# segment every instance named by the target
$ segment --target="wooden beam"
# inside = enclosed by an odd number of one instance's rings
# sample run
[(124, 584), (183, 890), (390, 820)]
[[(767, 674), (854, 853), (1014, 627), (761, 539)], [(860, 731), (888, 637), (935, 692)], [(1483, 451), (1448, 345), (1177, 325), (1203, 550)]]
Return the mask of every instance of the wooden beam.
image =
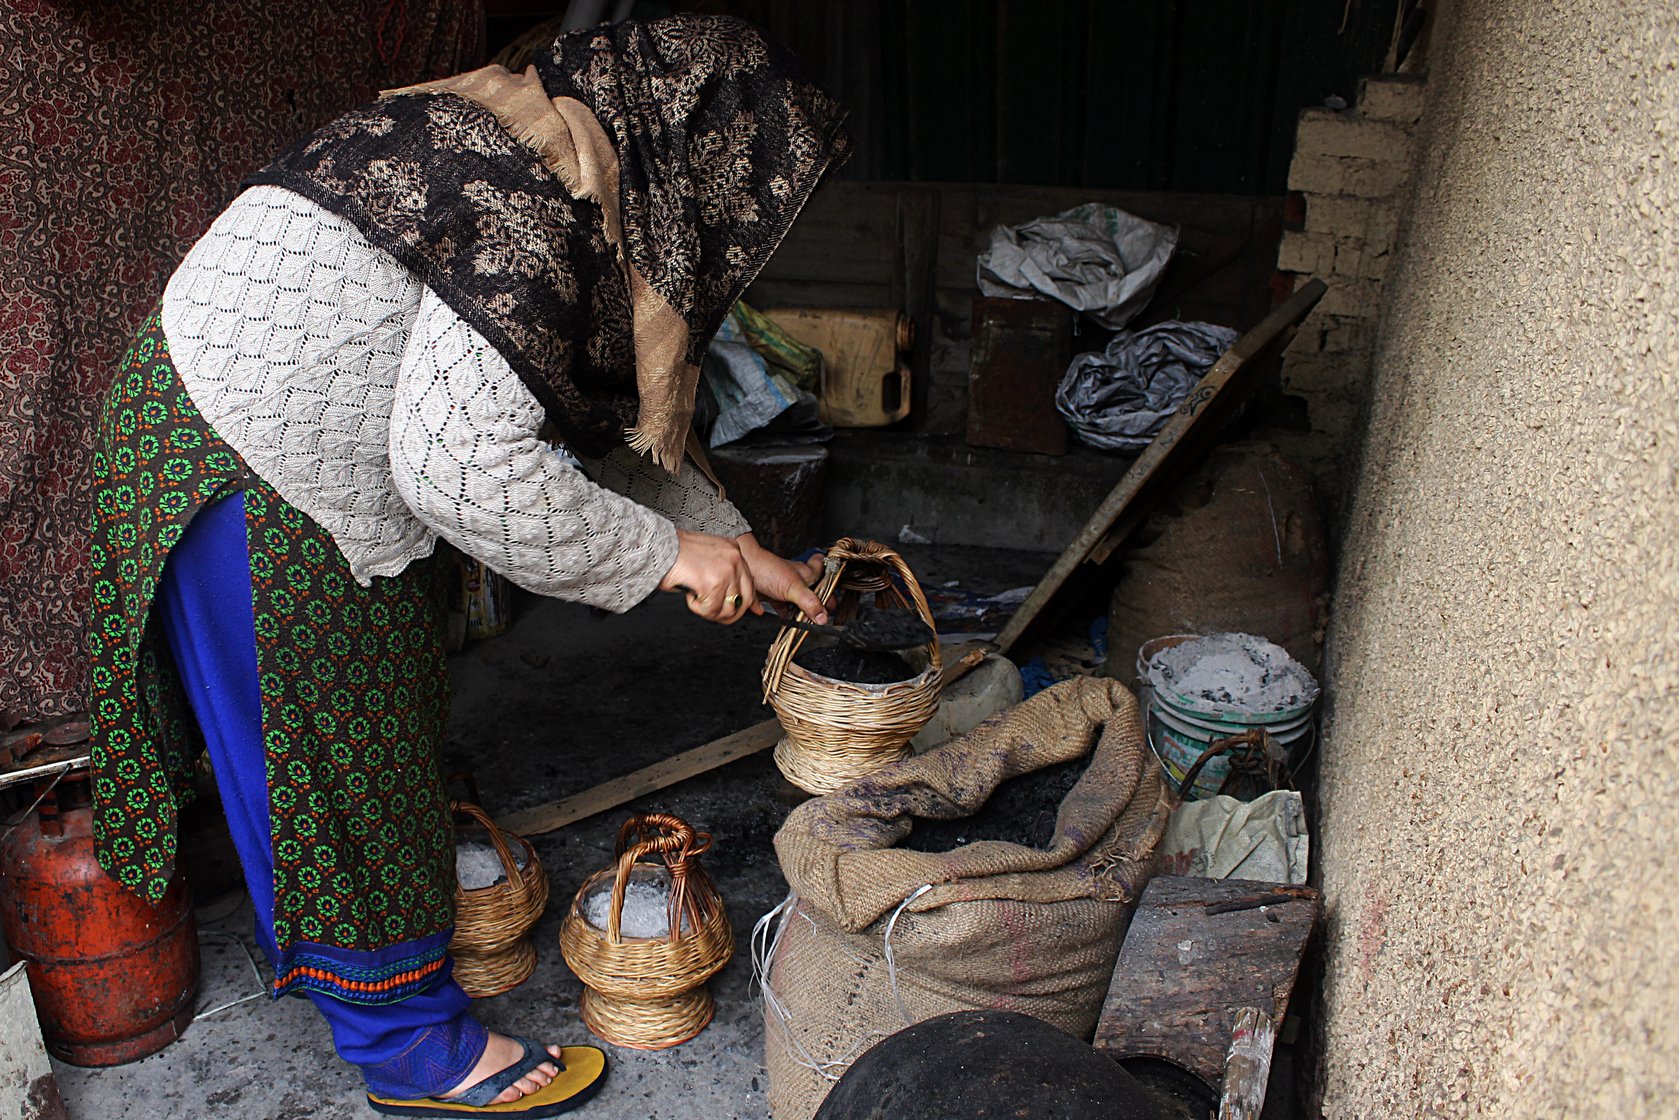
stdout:
[[(773, 747), (783, 733), (778, 720), (770, 719), (678, 754), (560, 800), (531, 807), (500, 818), (496, 824), (515, 835), (530, 836), (553, 831)], [(991, 647), (986, 643), (968, 643), (950, 652), (951, 659), (940, 679), (940, 692), (966, 675), (984, 659)]]
[(1120, 541), (1105, 544), (1115, 523), (1130, 513), (1125, 523), (1127, 531), (1141, 521), (1141, 511), (1134, 508), (1144, 490), (1158, 497), (1170, 478), (1188, 468), (1221, 432), (1223, 425), (1256, 388), (1257, 357), (1279, 349), (1327, 290), (1322, 281), (1313, 279), (1266, 316), (1257, 326), (1240, 337), (1204, 376), (1180, 408), (1112, 490), (997, 636), (998, 652), (1007, 653), (1055, 597), (1074, 572), (1094, 554), (1109, 555)]
[(770, 719), (583, 791), (568, 798), (516, 812), (498, 820), (499, 827), (518, 835), (529, 836), (549, 832), (773, 747), (782, 734), (778, 720)]

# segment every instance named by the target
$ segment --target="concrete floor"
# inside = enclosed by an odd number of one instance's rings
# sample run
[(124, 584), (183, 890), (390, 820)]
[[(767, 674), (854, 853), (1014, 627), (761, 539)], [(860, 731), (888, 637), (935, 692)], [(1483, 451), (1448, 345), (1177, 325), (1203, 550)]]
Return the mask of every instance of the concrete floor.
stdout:
[[(745, 626), (722, 629), (695, 619), (675, 596), (658, 595), (623, 617), (597, 617), (576, 605), (530, 600), (512, 630), (451, 660), (455, 692), (447, 752), (452, 762), (472, 768), (489, 811), (500, 814), (559, 798), (767, 717), (759, 701), (759, 674), (771, 631)], [(534, 932), (540, 958), (534, 977), (515, 992), (479, 1002), (479, 1016), (493, 1028), (561, 1041), (594, 1041), (576, 1016), (578, 985), (556, 948), (559, 920), (581, 880), (610, 861), (617, 829), (628, 813), (664, 807), (716, 837), (708, 867), (727, 903), (738, 954), (714, 983), (717, 1019), (697, 1040), (657, 1054), (612, 1048), (609, 1086), (579, 1114), (592, 1120), (736, 1119), (767, 1116), (760, 1011), (750, 984), (749, 936), (753, 923), (782, 899), (785, 889), (770, 842), (793, 800), (766, 753), (533, 841), (551, 881), (554, 901)], [(175, 1044), (146, 1060), (110, 1070), (85, 1070), (54, 1063), (62, 1093), (75, 1120), (358, 1119), (369, 1115), (358, 1073), (335, 1057), (325, 1025), (304, 999), (248, 1001), (195, 1022)], [(199, 1006), (210, 1009), (260, 989), (236, 937), (251, 949), (249, 906), (236, 894), (206, 903), (201, 913), (205, 965)], [(961, 547), (905, 550), (924, 585), (954, 580), (983, 594), (1034, 583), (1053, 557)]]

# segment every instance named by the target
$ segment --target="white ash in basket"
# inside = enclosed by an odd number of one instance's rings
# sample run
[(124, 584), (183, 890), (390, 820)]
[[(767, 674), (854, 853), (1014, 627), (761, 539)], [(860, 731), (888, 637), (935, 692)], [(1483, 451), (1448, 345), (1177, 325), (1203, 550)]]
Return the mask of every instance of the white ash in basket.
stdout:
[[(471, 890), (492, 886), (508, 880), (501, 860), (493, 846), (486, 842), (464, 841), (457, 844), (456, 859), (457, 880), (462, 889)], [(522, 844), (511, 848), (516, 866), (521, 870), (526, 866), (526, 857)]]
[[(668, 876), (644, 879), (639, 877), (633, 877), (627, 885), (621, 919), (621, 936), (636, 938), (663, 938), (669, 935), (669, 906), (670, 896)], [(604, 879), (585, 899), (582, 908), (585, 919), (592, 928), (604, 934), (608, 932), (613, 883)], [(687, 933), (692, 927), (685, 914), (682, 920), (682, 932)]]

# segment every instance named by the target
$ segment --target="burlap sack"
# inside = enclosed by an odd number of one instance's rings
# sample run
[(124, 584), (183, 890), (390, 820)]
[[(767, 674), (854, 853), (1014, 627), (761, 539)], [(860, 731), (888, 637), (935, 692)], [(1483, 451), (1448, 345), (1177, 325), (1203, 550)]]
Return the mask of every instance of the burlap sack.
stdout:
[[(1136, 699), (1113, 680), (1078, 678), (1058, 685), (982, 724), (968, 735), (797, 808), (774, 840), (792, 895), (755, 930), (754, 953), (765, 1002), (770, 1105), (775, 1120), (808, 1120), (844, 1069), (873, 1043), (911, 1023), (958, 1009), (997, 1009), (1028, 1013), (1074, 1035), (1088, 1037), (1094, 1028), (1134, 900), (1146, 880), (1169, 810), (1159, 766), (1145, 745)], [(1088, 755), (1091, 763), (1060, 806), (1054, 839), (1047, 850), (988, 840), (943, 853), (926, 853), (895, 847), (911, 832), (911, 817), (955, 819), (973, 814), (1006, 779)]]
[(1119, 553), (1120, 570), (1110, 602), (1106, 675), (1133, 684), (1138, 647), (1147, 640), (1172, 634), (1234, 631), (1261, 635), (1280, 645), (1316, 676), (1328, 614), (1330, 568), (1326, 540), (1309, 476), (1268, 443), (1244, 442), (1215, 448), (1201, 465), (1183, 479), (1136, 530)]

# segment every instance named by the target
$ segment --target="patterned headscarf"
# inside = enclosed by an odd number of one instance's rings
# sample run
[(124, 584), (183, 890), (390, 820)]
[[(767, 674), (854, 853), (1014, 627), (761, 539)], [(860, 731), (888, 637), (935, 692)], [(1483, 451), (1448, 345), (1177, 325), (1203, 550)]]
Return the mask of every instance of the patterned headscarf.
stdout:
[(680, 15), (648, 23), (627, 22), (567, 34), (536, 58), (537, 70), (550, 97), (574, 97), (586, 105), (605, 128), (618, 157), (622, 224), (630, 261), (689, 323), (694, 339), (688, 358), (697, 362), (728, 311), (771, 254), (825, 172), (841, 163), (849, 152), (841, 108), (827, 93), (804, 79), (793, 56), (734, 18)]
[(830, 96), (802, 77), (794, 59), (743, 22), (725, 17), (681, 15), (649, 23), (631, 21), (566, 34), (538, 53), (533, 73), (515, 77), (497, 67), (407, 90), (356, 110), (304, 140), (248, 181), (292, 188), (342, 216), (411, 270), (505, 356), (566, 440), (597, 454), (624, 440), (673, 471), (682, 460), (704, 350), (727, 312), (765, 263), (820, 180), (848, 154), (842, 111)]
[(619, 212), (627, 264), (687, 325), (682, 369), (672, 370), (667, 402), (655, 400), (644, 378), (632, 446), (655, 453), (674, 429), (688, 431), (703, 353), (729, 310), (762, 268), (823, 176), (849, 154), (841, 107), (827, 93), (803, 78), (796, 59), (743, 22), (729, 17), (680, 15), (648, 23), (630, 21), (566, 34), (536, 56), (535, 68), (551, 98), (574, 98), (586, 106), (604, 129), (617, 157)]

